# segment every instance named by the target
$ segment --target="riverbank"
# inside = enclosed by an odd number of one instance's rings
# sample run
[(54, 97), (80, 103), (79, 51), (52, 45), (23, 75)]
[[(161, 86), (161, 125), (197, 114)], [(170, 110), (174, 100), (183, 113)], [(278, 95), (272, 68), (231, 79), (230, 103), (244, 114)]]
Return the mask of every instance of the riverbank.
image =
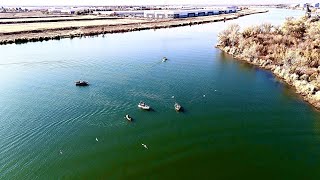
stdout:
[(226, 14), (214, 16), (208, 16), (192, 18), (180, 19), (166, 19), (158, 20), (136, 19), (116, 19), (112, 22), (109, 20), (103, 20), (108, 22), (97, 21), (95, 22), (88, 22), (86, 25), (84, 21), (72, 22), (72, 25), (66, 26), (61, 27), (61, 24), (57, 23), (50, 25), (43, 23), (48, 26), (45, 28), (41, 28), (41, 26), (35, 29), (37, 23), (33, 23), (32, 26), (20, 27), (24, 24), (17, 24), (17, 27), (9, 26), (13, 24), (1, 25), (3, 30), (2, 31), (0, 27), (0, 45), (10, 44), (14, 43), (18, 44), (22, 43), (40, 41), (54, 40), (58, 40), (64, 38), (73, 38), (78, 37), (93, 36), (101, 34), (116, 33), (121, 33), (133, 31), (138, 31), (150, 29), (154, 29), (169, 28), (174, 27), (185, 26), (229, 20), (236, 19), (240, 17), (260, 13), (264, 13), (269, 11), (265, 10), (245, 10), (240, 12), (232, 14)]
[(314, 106), (318, 111), (320, 108), (320, 47), (319, 45), (320, 31), (319, 27), (320, 21), (319, 19), (308, 19), (302, 18), (297, 20), (289, 19), (280, 27), (275, 27), (269, 24), (265, 24), (258, 26), (248, 28), (240, 32), (240, 27), (236, 25), (231, 26), (219, 35), (219, 42), (217, 47), (223, 51), (231, 55), (237, 59), (270, 71), (276, 76), (291, 86), (295, 88), (296, 92), (307, 102)]
[(123, 19), (119, 17), (111, 17), (97, 16), (89, 15), (85, 15), (83, 16), (69, 16), (63, 17), (65, 16), (59, 17), (60, 16), (53, 17), (47, 16), (49, 17), (32, 17), (22, 18), (8, 19), (4, 19), (0, 18), (0, 24), (18, 24), (37, 23), (56, 22), (75, 21), (101, 20), (110, 20)]

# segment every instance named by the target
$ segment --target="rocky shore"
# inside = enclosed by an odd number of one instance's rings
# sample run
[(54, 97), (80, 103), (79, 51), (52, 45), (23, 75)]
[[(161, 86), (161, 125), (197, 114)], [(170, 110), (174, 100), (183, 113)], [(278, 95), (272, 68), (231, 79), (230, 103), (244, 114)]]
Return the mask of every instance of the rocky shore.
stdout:
[[(266, 24), (259, 26), (247, 29), (241, 32), (236, 32), (239, 28), (231, 27), (220, 35), (220, 41), (216, 47), (233, 56), (234, 58), (256, 66), (271, 72), (286, 83), (295, 88), (296, 92), (307, 102), (314, 106), (316, 109), (320, 110), (320, 47), (318, 36), (320, 36), (320, 20), (307, 20), (303, 18), (299, 20), (289, 20), (281, 27), (274, 27)], [(294, 29), (286, 26), (294, 26), (300, 24), (302, 27)], [(294, 30), (299, 31), (303, 31), (304, 34), (295, 34)], [(285, 33), (286, 29), (291, 29), (288, 35)], [(310, 36), (315, 36), (314, 39), (308, 39)], [(229, 33), (228, 38), (224, 33)], [(273, 38), (278, 39), (280, 40), (274, 40)], [(301, 25), (303, 21), (305, 24)], [(316, 29), (310, 29), (314, 27)], [(274, 47), (270, 47), (274, 44)]]
[[(219, 48), (219, 49), (231, 55), (236, 59), (258, 67), (270, 71), (279, 78), (291, 86), (295, 88), (296, 92), (297, 93), (306, 101), (308, 102), (319, 110), (320, 110), (320, 93), (319, 89), (317, 85), (311, 82), (312, 80), (316, 78), (316, 74), (307, 75), (309, 74), (304, 74), (300, 76), (298, 74), (294, 73), (290, 73), (290, 70), (284, 68), (283, 66), (274, 64), (270, 61), (263, 59), (256, 59), (252, 60), (248, 58), (244, 58), (241, 56), (237, 55), (233, 55), (232, 52), (233, 50), (227, 47), (216, 46)], [(320, 72), (320, 68), (318, 69), (314, 69), (314, 71), (318, 73)]]
[(199, 24), (215, 22), (236, 19), (243, 16), (254, 14), (267, 12), (267, 10), (246, 10), (233, 14), (228, 14), (216, 16), (209, 16), (192, 18), (180, 19), (162, 20), (143, 22), (138, 23), (116, 24), (108, 25), (86, 26), (77, 26), (60, 28), (40, 29), (30, 30), (26, 31), (4, 32), (0, 32), (0, 45), (12, 44), (14, 43), (19, 44), (23, 43), (40, 41), (57, 40), (65, 38), (70, 38), (91, 36), (95, 36), (100, 34), (119, 33), (129, 32), (134, 31), (138, 31), (150, 29), (154, 29), (169, 28), (183, 26), (189, 26)]

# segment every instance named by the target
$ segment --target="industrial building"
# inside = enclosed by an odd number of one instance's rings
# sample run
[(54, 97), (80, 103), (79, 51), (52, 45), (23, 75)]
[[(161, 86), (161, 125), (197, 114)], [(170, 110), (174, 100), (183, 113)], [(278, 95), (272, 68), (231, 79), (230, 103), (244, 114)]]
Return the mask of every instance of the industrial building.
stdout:
[(144, 11), (144, 17), (147, 18), (184, 18), (191, 17), (206, 16), (223, 14), (236, 13), (237, 11), (237, 7), (224, 7), (226, 8), (207, 9), (198, 9), (178, 10), (160, 10), (148, 11)]
[(68, 8), (60, 7), (56, 7), (54, 8), (49, 8), (48, 11), (49, 13), (54, 14), (75, 14), (76, 12), (85, 10), (85, 8)]
[(213, 8), (193, 9), (180, 9), (160, 10), (147, 10), (141, 11), (143, 10), (135, 11), (95, 11), (92, 13), (99, 15), (119, 16), (120, 17), (138, 17), (153, 18), (157, 19), (166, 18), (184, 18), (191, 17), (206, 16), (224, 14), (234, 13), (238, 11), (236, 6), (231, 6), (233, 7), (219, 7)]
[(121, 17), (144, 17), (144, 11), (94, 11), (93, 14), (100, 15), (116, 16)]
[(316, 8), (320, 8), (320, 3), (316, 3), (312, 4), (312, 6)]
[(309, 6), (309, 7), (317, 9), (320, 9), (320, 3), (303, 3), (299, 4), (292, 4), (288, 7), (295, 9), (295, 8), (299, 8), (303, 9), (307, 8), (308, 4)]

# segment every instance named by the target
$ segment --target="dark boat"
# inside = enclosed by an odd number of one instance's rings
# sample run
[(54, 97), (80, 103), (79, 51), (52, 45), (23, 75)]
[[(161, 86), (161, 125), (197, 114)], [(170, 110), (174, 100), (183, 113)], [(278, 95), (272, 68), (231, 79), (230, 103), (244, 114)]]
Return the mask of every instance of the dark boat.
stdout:
[(162, 60), (162, 62), (166, 62), (168, 59), (169, 58), (163, 57)]
[(84, 81), (76, 81), (75, 84), (77, 86), (87, 86), (90, 84), (88, 82)]

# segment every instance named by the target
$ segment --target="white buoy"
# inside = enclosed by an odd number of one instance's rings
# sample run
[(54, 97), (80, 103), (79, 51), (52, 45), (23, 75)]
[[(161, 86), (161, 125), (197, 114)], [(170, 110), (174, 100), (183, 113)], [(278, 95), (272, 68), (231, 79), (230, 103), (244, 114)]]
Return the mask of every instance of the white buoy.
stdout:
[(204, 98), (206, 95), (203, 95)]
[(172, 98), (175, 98), (175, 96), (172, 96)]
[(96, 138), (97, 143), (98, 142), (98, 138)]
[(146, 145), (142, 143), (142, 146), (147, 149), (149, 148), (146, 146)]
[(62, 151), (60, 149), (60, 154), (62, 154)]
[(217, 91), (216, 89), (215, 91)]

